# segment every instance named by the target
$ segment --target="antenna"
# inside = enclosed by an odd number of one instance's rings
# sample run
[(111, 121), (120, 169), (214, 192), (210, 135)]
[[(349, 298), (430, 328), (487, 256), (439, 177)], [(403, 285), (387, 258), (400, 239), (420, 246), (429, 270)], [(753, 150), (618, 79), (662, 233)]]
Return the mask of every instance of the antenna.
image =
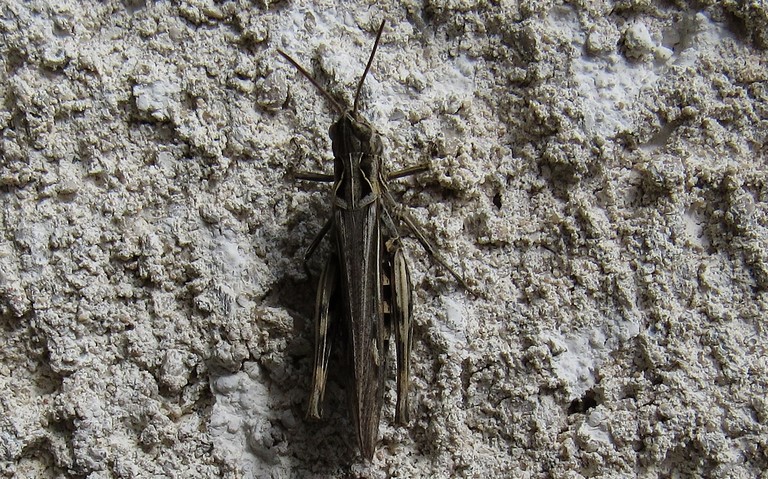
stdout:
[(278, 53), (281, 55), (300, 71), (300, 73), (308, 79), (330, 102), (339, 114), (343, 114), (344, 110), (338, 102), (296, 61), (283, 51), (278, 49)]
[(357, 111), (358, 100), (364, 81), (369, 70), (372, 64), (383, 30), (385, 26), (385, 20), (382, 20), (381, 24), (378, 30), (374, 45), (367, 64), (363, 74), (359, 82), (355, 95), (353, 107), (353, 113)]

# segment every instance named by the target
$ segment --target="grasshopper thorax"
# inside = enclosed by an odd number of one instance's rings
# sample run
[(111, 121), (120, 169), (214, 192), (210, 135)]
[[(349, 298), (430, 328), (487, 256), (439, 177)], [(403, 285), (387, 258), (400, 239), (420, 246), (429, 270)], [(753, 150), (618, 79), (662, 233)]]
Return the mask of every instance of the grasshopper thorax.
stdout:
[(334, 158), (334, 174), (337, 179), (335, 187), (336, 205), (346, 209), (350, 208), (354, 209), (371, 203), (377, 196), (379, 192), (377, 187), (383, 146), (380, 137), (373, 127), (356, 110), (347, 110), (330, 128), (329, 133), (332, 143)]

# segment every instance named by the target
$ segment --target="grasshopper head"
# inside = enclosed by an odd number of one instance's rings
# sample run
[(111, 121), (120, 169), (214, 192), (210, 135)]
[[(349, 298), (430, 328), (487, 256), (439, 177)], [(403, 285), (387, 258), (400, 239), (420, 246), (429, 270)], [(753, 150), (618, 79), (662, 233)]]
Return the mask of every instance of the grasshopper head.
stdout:
[(352, 154), (361, 153), (367, 155), (372, 155), (381, 156), (383, 148), (381, 141), (375, 129), (358, 112), (351, 110), (347, 110), (338, 120), (330, 126), (329, 133), (332, 143), (334, 157), (338, 158)]

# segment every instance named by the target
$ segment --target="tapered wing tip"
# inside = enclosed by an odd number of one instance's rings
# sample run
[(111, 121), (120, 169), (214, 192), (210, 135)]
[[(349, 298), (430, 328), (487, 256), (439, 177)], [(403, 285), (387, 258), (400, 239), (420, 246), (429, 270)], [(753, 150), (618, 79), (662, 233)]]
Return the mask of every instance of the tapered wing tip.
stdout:
[(358, 441), (361, 453), (364, 458), (368, 460), (372, 459), (374, 455), (378, 441), (378, 422), (377, 420), (375, 429), (358, 429)]
[(375, 444), (370, 444), (366, 445), (361, 445), (361, 453), (364, 458), (369, 461), (372, 460), (375, 452)]
[(377, 426), (373, 434), (371, 434), (371, 431), (362, 430), (358, 430), (358, 441), (360, 448), (361, 454), (365, 459), (370, 460), (373, 458), (378, 440), (378, 428)]

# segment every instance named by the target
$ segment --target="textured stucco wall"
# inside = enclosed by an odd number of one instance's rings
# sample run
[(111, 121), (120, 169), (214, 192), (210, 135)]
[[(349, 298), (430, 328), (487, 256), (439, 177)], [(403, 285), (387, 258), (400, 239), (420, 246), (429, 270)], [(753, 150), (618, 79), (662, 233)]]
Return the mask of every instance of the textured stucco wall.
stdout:
[[(18, 478), (281, 477), (756, 477), (768, 468), (768, 264), (768, 25), (768, 7), (759, 2), (496, 2), (448, 1), (402, 2), (95, 2), (10, 0), (0, 7), (0, 474)], [(397, 182), (392, 189), (482, 297), (466, 293), (410, 239), (406, 241), (415, 288), (412, 423), (407, 429), (393, 426), (394, 381), (387, 386), (379, 448), (371, 464), (360, 460), (346, 413), (340, 373), (332, 371), (322, 423), (303, 420), (309, 382), (314, 281), (306, 278), (300, 257), (328, 216), (328, 186), (293, 182), (291, 170), (329, 170), (330, 105), (275, 50), (288, 51), (336, 94), (350, 100), (382, 18), (389, 22), (361, 99), (362, 110), (385, 138), (389, 169), (428, 162), (430, 173)], [(330, 249), (325, 242), (310, 264), (315, 277)]]

